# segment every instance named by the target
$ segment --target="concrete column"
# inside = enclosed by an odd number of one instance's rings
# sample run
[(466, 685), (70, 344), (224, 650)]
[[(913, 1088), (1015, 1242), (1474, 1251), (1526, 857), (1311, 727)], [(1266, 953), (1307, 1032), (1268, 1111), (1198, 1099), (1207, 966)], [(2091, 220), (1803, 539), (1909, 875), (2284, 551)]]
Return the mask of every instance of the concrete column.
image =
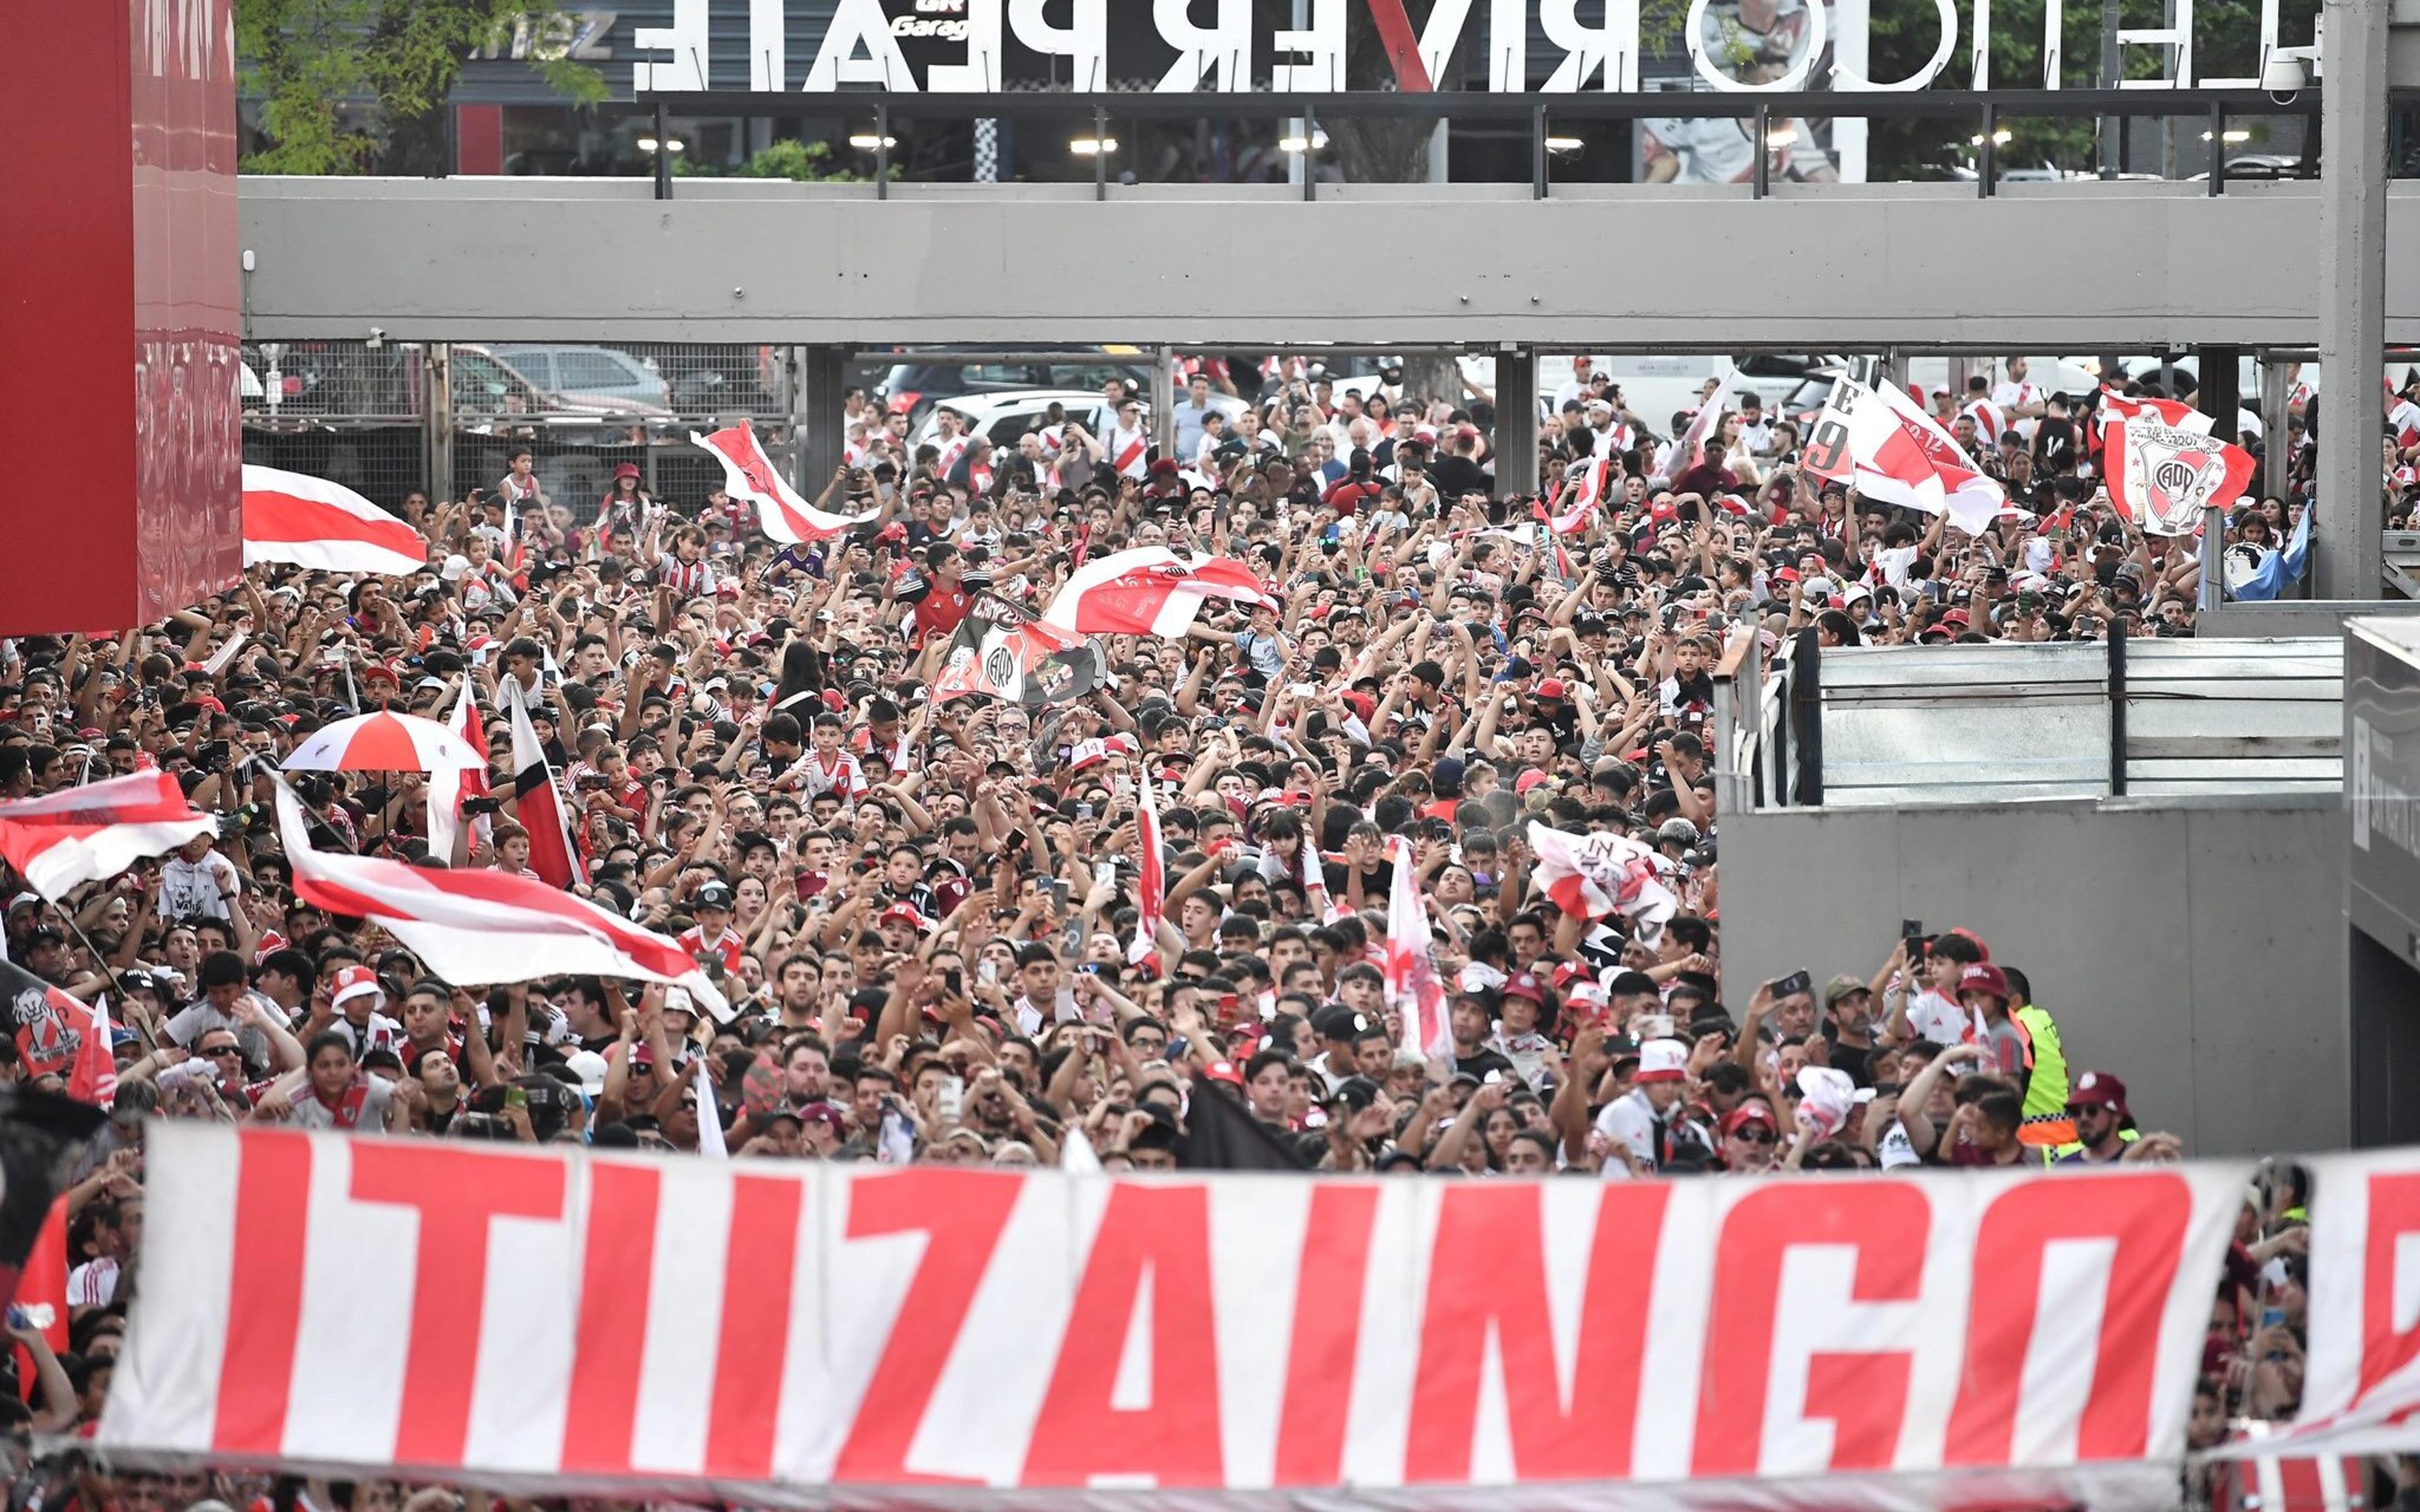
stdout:
[(792, 349), (791, 417), (793, 436), (794, 485), (806, 498), (814, 499), (844, 458), (845, 438), (843, 422), (845, 349), (834, 345), (799, 346)]
[(1537, 374), (1534, 349), (1499, 350), (1495, 366), (1496, 429), (1494, 442), (1497, 471), (1496, 491), (1500, 495), (1534, 494), (1539, 486), (1537, 456)]
[(2196, 348), (2197, 405), (2200, 412), (2212, 417), (2214, 433), (2230, 443), (2238, 441), (2242, 432), (2240, 376), (2242, 347), (2212, 346)]
[(423, 437), (424, 459), (423, 484), (432, 501), (445, 501), (457, 498), (454, 475), (455, 439), (457, 423), (450, 379), (450, 345), (445, 343), (431, 343), (425, 348), (423, 366), (425, 427)]
[(1147, 399), (1150, 408), (1153, 443), (1161, 458), (1172, 458), (1175, 448), (1175, 430), (1173, 413), (1175, 399), (1174, 367), (1175, 354), (1172, 347), (1161, 346), (1154, 348), (1154, 369)]
[(2381, 374), (2384, 343), (2385, 210), (2388, 113), (2386, 88), (2389, 8), (2373, 0), (2324, 0), (2321, 108), (2322, 159), (2320, 219), (2319, 353), (2325, 386), (2319, 400), (2316, 589), (2322, 599), (2373, 600), (2381, 596), (2380, 392), (2371, 386)]

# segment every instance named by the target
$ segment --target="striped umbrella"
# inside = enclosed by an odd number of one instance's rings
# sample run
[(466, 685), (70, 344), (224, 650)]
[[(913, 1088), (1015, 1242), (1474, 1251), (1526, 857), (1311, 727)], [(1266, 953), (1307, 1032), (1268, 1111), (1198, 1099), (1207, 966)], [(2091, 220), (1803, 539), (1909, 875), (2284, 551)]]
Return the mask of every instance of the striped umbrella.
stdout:
[(442, 722), (409, 715), (380, 711), (338, 721), (320, 729), (300, 744), (282, 764), (284, 770), (433, 771), (487, 767), (487, 758)]

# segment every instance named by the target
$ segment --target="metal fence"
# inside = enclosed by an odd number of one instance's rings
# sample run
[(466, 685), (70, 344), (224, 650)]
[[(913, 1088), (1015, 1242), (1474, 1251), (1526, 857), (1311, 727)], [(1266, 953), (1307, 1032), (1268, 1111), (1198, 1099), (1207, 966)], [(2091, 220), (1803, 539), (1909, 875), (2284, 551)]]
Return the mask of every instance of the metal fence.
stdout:
[(1723, 799), (1743, 807), (1908, 807), (2048, 798), (2339, 792), (2342, 784), (2342, 642), (2337, 638), (2194, 640), (2124, 638), (2100, 642), (1819, 649), (1810, 630), (1767, 656), (1748, 646), (1718, 690), (1716, 727)]
[(374, 341), (264, 342), (244, 345), (241, 405), (245, 460), (330, 478), (392, 508), (415, 490), (443, 500), (499, 481), (513, 449), (530, 447), (542, 486), (584, 520), (593, 517), (620, 464), (636, 465), (650, 493), (693, 500), (721, 477), (719, 463), (688, 441), (689, 433), (749, 418), (777, 456), (789, 446), (795, 376), (787, 347), (737, 344), (411, 343)]

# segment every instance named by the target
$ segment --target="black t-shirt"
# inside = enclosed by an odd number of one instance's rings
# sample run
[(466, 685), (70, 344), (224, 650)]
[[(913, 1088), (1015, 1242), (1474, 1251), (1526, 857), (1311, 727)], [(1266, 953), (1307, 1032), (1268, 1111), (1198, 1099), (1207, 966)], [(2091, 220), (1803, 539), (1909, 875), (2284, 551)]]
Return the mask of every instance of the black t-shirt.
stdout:
[(1457, 500), (1465, 493), (1489, 491), (1489, 482), (1485, 473), (1475, 461), (1458, 455), (1448, 455), (1438, 458), (1428, 471), (1441, 498), (1449, 501)]
[(1493, 1048), (1482, 1046), (1476, 1054), (1468, 1057), (1456, 1056), (1455, 1066), (1456, 1074), (1477, 1075), (1483, 1082), (1491, 1072), (1498, 1072), (1503, 1079), (1517, 1078), (1517, 1069), (1510, 1058)]
[(1848, 1046), (1838, 1041), (1836, 1030), (1827, 1028), (1826, 1037), (1829, 1047), (1828, 1063), (1831, 1067), (1848, 1073), (1856, 1087), (1863, 1088), (1873, 1086), (1869, 1064), (1872, 1049)]

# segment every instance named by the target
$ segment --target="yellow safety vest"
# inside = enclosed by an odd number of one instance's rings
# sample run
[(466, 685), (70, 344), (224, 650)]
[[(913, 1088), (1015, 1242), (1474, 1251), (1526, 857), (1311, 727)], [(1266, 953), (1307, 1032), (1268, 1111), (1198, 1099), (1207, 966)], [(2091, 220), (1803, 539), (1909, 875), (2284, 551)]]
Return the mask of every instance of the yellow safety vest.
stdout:
[(2058, 1029), (2053, 1018), (2038, 1005), (2028, 1004), (2014, 1010), (2009, 1017), (2026, 1041), (2029, 1078), (2021, 1114), (2020, 1141), (2024, 1144), (2044, 1147), (2073, 1146), (2075, 1132), (2065, 1112), (2071, 1085)]

